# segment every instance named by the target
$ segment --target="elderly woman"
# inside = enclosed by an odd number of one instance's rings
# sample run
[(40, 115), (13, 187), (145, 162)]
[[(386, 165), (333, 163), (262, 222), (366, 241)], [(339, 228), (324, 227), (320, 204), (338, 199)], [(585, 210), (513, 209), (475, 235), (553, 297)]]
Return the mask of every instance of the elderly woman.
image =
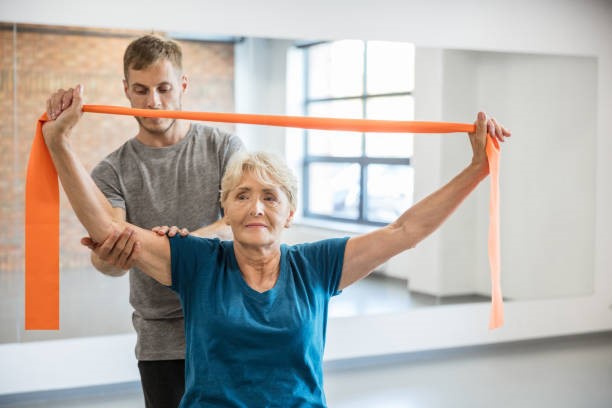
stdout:
[(226, 223), (231, 226), (234, 241), (224, 241), (189, 236), (168, 238), (112, 218), (110, 205), (98, 189), (70, 147), (69, 134), (80, 115), (82, 101), (76, 89), (72, 105), (55, 120), (44, 125), (43, 133), (65, 191), (78, 217), (96, 243), (115, 238), (125, 229), (128, 233), (126, 241), (139, 246), (134, 262), (137, 267), (162, 284), (169, 286), (179, 294), (184, 309), (186, 338), (186, 389), (181, 406), (326, 406), (323, 392), (322, 363), (329, 299), (343, 289), (366, 276), (379, 265), (398, 253), (413, 247), (437, 228), (488, 173), (485, 145), (488, 125), (491, 134), (501, 140), (510, 135), (508, 131), (481, 112), (476, 121), (476, 132), (469, 134), (473, 155), (471, 163), (450, 182), (406, 211), (393, 223), (364, 235), (290, 246), (281, 244), (282, 231), (289, 226), (296, 209), (296, 181), (286, 165), (263, 153), (243, 155), (234, 160), (223, 177), (221, 199)]

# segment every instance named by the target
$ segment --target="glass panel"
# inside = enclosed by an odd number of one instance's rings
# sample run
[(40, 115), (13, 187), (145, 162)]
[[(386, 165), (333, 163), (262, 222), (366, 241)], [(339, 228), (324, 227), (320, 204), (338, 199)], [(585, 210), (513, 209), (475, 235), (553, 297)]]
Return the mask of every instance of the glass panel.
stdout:
[(399, 165), (386, 165), (372, 164), (367, 167), (367, 188), (366, 217), (369, 221), (373, 221), (389, 223), (395, 220), (406, 210), (412, 205), (414, 188), (414, 171), (411, 166)]
[[(80, 27), (40, 31), (40, 26), (18, 25), (17, 36), (5, 24), (0, 31), (0, 173), (0, 217), (3, 227), (0, 237), (0, 343), (28, 342), (114, 334), (133, 333), (128, 276), (112, 279), (94, 270), (89, 261), (89, 251), (80, 244), (80, 237), (86, 235), (65, 196), (61, 194), (60, 243), (60, 330), (24, 330), (24, 196), (26, 169), (36, 120), (45, 108), (45, 101), (52, 92), (79, 83), (85, 84), (86, 99), (109, 105), (126, 105), (123, 89), (117, 78), (122, 78), (121, 60), (124, 49), (138, 33), (133, 31), (93, 29)], [(188, 41), (181, 43), (184, 54), (184, 67), (194, 85), (191, 89), (188, 105), (182, 105), (187, 110), (199, 110), (207, 106), (230, 110), (234, 107), (234, 45)], [(107, 115), (84, 115), (74, 132), (73, 148), (89, 170), (138, 131), (134, 118)], [(75, 61), (65, 65), (60, 61)], [(210, 69), (211, 60), (216, 69)]]
[(360, 165), (353, 163), (312, 163), (309, 167), (309, 199), (308, 203), (310, 212), (315, 214), (354, 219), (358, 219), (358, 212), (360, 189)]
[[(350, 157), (361, 156), (362, 152), (361, 141), (362, 132), (340, 132), (330, 131), (308, 130), (308, 155), (319, 155), (343, 157)], [(308, 105), (308, 116), (350, 118), (362, 118), (363, 113), (362, 102), (361, 98), (353, 100), (344, 100), (312, 103)]]
[[(370, 157), (411, 157), (413, 154), (413, 135), (406, 133), (366, 133), (366, 155)], [(366, 104), (366, 117), (369, 119), (392, 120), (414, 120), (414, 98), (411, 96), (380, 97), (376, 97), (367, 99)]]
[(367, 44), (367, 94), (374, 94), (403, 92), (409, 92), (413, 90), (414, 86), (414, 55), (415, 49), (414, 44), (393, 42), (369, 41)]
[(308, 55), (308, 98), (320, 98), (354, 96), (363, 94), (363, 61), (364, 45), (363, 41), (351, 40), (339, 41), (312, 46), (307, 49)]
[(23, 224), (24, 220), (20, 210), (23, 206), (23, 184), (17, 180), (16, 168), (18, 161), (28, 157), (17, 157), (16, 153), (22, 140), (17, 139), (15, 117), (15, 79), (14, 75), (15, 39), (12, 29), (0, 30), (0, 198), (0, 220), (3, 226), (0, 232), (0, 344), (18, 342), (19, 330), (24, 303), (23, 290)]

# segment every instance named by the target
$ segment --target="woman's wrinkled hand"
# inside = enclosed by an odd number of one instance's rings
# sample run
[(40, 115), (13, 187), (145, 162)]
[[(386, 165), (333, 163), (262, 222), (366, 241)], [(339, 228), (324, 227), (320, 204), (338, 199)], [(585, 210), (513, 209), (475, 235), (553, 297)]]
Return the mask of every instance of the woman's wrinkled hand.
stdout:
[(501, 124), (494, 117), (487, 118), (486, 112), (478, 112), (477, 118), (474, 124), (476, 127), (475, 131), (468, 133), (472, 147), (473, 153), (472, 163), (475, 164), (484, 166), (487, 164), (486, 147), (487, 137), (491, 137), (495, 143), (504, 142), (506, 138), (511, 136), (511, 132)]

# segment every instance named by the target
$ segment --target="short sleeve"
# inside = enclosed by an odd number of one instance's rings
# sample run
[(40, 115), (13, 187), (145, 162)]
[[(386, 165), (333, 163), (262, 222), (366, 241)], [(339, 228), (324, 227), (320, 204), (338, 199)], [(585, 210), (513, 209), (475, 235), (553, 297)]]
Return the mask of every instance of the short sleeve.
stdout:
[(115, 169), (105, 160), (96, 165), (91, 174), (94, 181), (98, 187), (110, 203), (112, 207), (116, 207), (126, 209), (125, 198), (123, 194), (119, 177)]
[(192, 285), (194, 278), (202, 268), (211, 269), (209, 263), (216, 258), (215, 254), (218, 250), (221, 242), (217, 239), (209, 239), (197, 237), (190, 235), (183, 237), (177, 235), (169, 238), (171, 254), (171, 268), (172, 284), (170, 288), (181, 295), (184, 295)]
[(232, 156), (236, 153), (244, 149), (244, 146), (241, 140), (238, 136), (232, 134), (228, 134), (224, 141), (223, 147), (220, 151), (219, 161), (221, 164), (221, 179), (225, 173), (228, 164)]
[(306, 244), (302, 244), (297, 246), (307, 260), (310, 271), (307, 272), (312, 275), (310, 278), (316, 280), (312, 283), (318, 283), (329, 296), (333, 296), (337, 295), (341, 292), (338, 288), (341, 279), (346, 245), (349, 237), (339, 238), (328, 239)]

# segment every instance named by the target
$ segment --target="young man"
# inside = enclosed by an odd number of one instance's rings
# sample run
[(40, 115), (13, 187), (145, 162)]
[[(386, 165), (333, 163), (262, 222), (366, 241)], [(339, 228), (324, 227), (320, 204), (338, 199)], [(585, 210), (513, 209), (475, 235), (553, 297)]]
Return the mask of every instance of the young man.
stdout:
[[(230, 157), (243, 147), (241, 141), (235, 136), (204, 125), (180, 120), (136, 117), (139, 127), (138, 134), (108, 156), (93, 169), (92, 177), (113, 208), (113, 217), (148, 229), (160, 225), (181, 225), (202, 236), (229, 235), (229, 228), (220, 221), (219, 191), (220, 182)], [(177, 294), (131, 266), (132, 255), (139, 249), (132, 245), (127, 232), (113, 235), (103, 243), (95, 243), (86, 237), (81, 242), (92, 249), (91, 263), (100, 271), (110, 276), (122, 276), (129, 268), (130, 302), (134, 309), (132, 320), (137, 334), (136, 355), (147, 407), (177, 407), (184, 392), (184, 369), (185, 347), (183, 312)], [(182, 55), (179, 44), (153, 35), (148, 35), (137, 39), (128, 46), (124, 55), (124, 92), (133, 108), (180, 110), (188, 82), (182, 71)], [(52, 95), (47, 104), (48, 115), (53, 120), (72, 103), (73, 89), (59, 91)]]

